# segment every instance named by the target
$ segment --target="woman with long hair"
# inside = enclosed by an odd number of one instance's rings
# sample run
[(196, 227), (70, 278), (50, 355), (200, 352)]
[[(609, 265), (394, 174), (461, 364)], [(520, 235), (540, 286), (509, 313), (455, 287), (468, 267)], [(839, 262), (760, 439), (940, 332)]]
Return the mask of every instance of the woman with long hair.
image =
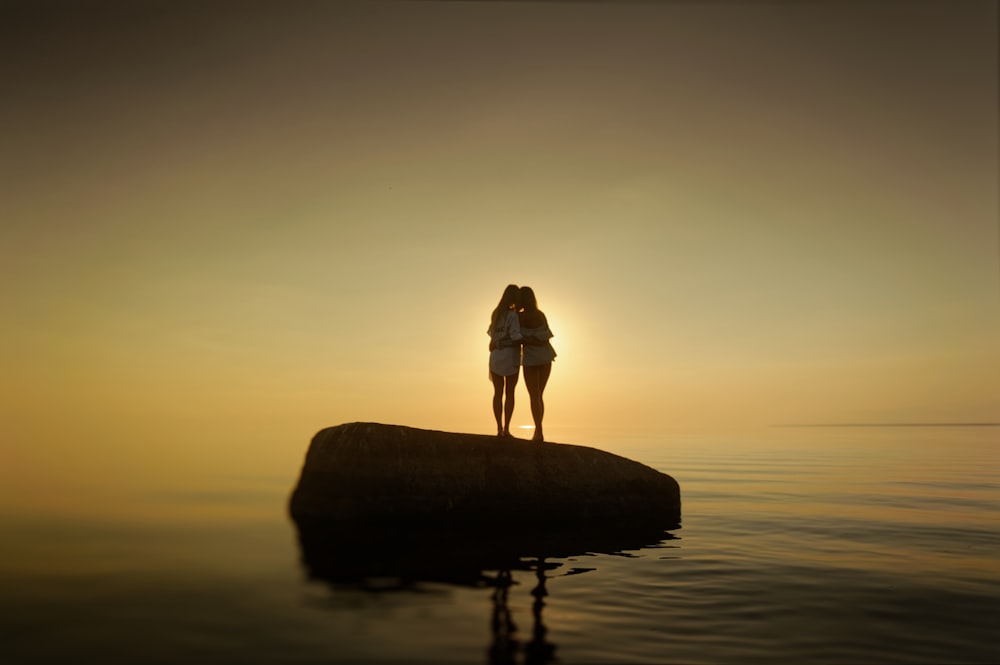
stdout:
[(549, 328), (546, 316), (538, 307), (534, 291), (529, 287), (525, 286), (520, 289), (521, 304), (522, 308), (519, 314), (520, 328), (523, 347), (522, 362), (525, 380), (529, 396), (532, 415), (535, 427), (533, 441), (544, 441), (542, 422), (544, 415), (543, 393), (549, 378), (553, 361), (557, 354), (549, 341), (554, 335)]
[(490, 344), (489, 375), (494, 387), (493, 410), (497, 426), (497, 436), (510, 436), (509, 430), (515, 402), (515, 389), (519, 378), (522, 335), (520, 329), (518, 314), (520, 307), (520, 290), (515, 284), (509, 284), (506, 288), (499, 302), (491, 315), (490, 326), (487, 331), (490, 336)]

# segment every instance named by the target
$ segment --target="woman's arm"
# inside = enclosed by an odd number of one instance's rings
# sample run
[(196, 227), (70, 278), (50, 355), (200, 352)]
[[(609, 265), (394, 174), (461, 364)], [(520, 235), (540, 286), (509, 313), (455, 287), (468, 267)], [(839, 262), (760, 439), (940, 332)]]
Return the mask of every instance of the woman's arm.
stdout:
[(540, 325), (536, 326), (530, 326), (533, 328), (538, 328), (538, 332), (528, 336), (524, 336), (524, 343), (532, 345), (544, 345), (554, 336), (548, 326), (547, 319), (543, 312), (538, 312), (540, 319)]
[(523, 338), (521, 331), (519, 318), (516, 312), (511, 311), (508, 315), (507, 328), (509, 337), (515, 344), (521, 342)]

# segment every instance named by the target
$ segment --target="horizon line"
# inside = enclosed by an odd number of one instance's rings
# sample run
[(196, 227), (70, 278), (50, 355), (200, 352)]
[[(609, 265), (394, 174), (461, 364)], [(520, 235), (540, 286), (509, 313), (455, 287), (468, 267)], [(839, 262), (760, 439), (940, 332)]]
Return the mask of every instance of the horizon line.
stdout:
[(922, 423), (917, 422), (913, 423), (812, 423), (790, 424), (774, 424), (769, 426), (776, 428), (832, 428), (843, 427), (848, 428), (853, 427), (857, 428), (866, 427), (995, 427), (1000, 426), (1000, 422), (962, 422), (940, 423)]

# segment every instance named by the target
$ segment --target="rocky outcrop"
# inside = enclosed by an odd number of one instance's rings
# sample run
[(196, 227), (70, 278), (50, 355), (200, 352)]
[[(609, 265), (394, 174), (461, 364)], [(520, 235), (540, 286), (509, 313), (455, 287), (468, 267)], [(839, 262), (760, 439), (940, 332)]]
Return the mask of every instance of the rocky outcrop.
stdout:
[(555, 529), (643, 527), (671, 529), (680, 524), (680, 496), (678, 483), (671, 477), (635, 461), (589, 447), (470, 434), (452, 433), (373, 423), (350, 423), (322, 430), (312, 439), (300, 478), (290, 500), (290, 514), (299, 525), (320, 523), (379, 527), (386, 524), (489, 528), (500, 525), (551, 532)]

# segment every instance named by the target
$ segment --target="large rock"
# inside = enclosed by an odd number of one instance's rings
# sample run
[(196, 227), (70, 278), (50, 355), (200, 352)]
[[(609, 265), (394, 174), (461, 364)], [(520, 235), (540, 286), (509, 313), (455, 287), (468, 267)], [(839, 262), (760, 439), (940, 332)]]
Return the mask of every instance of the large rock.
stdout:
[(678, 483), (671, 477), (635, 461), (589, 447), (469, 434), (451, 433), (372, 423), (350, 423), (322, 430), (312, 439), (300, 478), (290, 500), (290, 513), (301, 528), (303, 524), (404, 525), (488, 526), (501, 524), (527, 528), (554, 529), (585, 526), (674, 528), (680, 524), (680, 496)]

